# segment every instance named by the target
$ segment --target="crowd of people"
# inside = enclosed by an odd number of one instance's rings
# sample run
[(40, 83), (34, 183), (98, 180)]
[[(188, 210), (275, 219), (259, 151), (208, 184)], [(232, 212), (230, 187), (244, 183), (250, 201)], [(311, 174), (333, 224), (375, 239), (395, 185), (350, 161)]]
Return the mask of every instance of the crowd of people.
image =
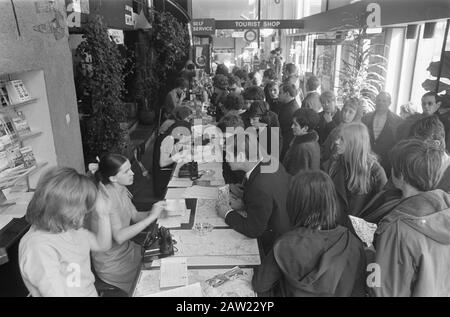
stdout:
[[(273, 69), (266, 69), (260, 83), (255, 75), (237, 68), (231, 72), (223, 65), (218, 65), (210, 94), (218, 129), (253, 127), (269, 133), (265, 141), (247, 134), (242, 139), (236, 134), (229, 136), (224, 149), (223, 176), (231, 191), (230, 204), (221, 204), (218, 213), (231, 228), (251, 238), (258, 238), (263, 251), (262, 263), (255, 271), (252, 284), (258, 294), (270, 296), (448, 296), (450, 292), (450, 276), (447, 263), (450, 259), (450, 197), (449, 144), (450, 114), (441, 104), (439, 96), (432, 92), (426, 93), (421, 100), (423, 112), (404, 119), (392, 112), (390, 94), (381, 91), (376, 98), (374, 112), (364, 113), (362, 100), (349, 97), (340, 108), (332, 91), (319, 92), (320, 79), (312, 75), (302, 87), (294, 64), (287, 64), (280, 82)], [(42, 177), (27, 211), (27, 218), (33, 227), (23, 238), (20, 245), (20, 267), (24, 281), (33, 296), (95, 295), (94, 278), (90, 264), (90, 251), (94, 270), (101, 279), (128, 292), (140, 260), (139, 246), (130, 240), (160, 216), (164, 208), (164, 202), (157, 202), (149, 213), (136, 212), (126, 187), (134, 181), (128, 158), (115, 154), (108, 154), (100, 159), (95, 181), (70, 169), (64, 168), (53, 169)], [(187, 81), (180, 78), (175, 89), (169, 93), (165, 104), (166, 119), (160, 128), (154, 149), (153, 176), (156, 196), (162, 199), (176, 161), (172, 156), (185, 131), (191, 128), (192, 110), (181, 103), (186, 97)], [(365, 245), (355, 231), (349, 216), (361, 218), (378, 226), (372, 246)], [(71, 263), (81, 263), (81, 287), (68, 287), (66, 281)], [(273, 162), (277, 162), (275, 171), (264, 172)], [(368, 273), (375, 274), (374, 282), (368, 286)], [(252, 158), (251, 149), (257, 148), (257, 156)]]

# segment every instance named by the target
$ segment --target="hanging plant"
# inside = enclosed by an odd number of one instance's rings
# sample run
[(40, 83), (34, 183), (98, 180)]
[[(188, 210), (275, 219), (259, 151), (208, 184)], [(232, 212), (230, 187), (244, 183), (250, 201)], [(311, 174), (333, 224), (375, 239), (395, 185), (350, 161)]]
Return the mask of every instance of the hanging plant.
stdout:
[(83, 140), (85, 152), (85, 162), (90, 162), (98, 155), (105, 151), (120, 152), (119, 144), (122, 144), (123, 134), (120, 127), (120, 122), (125, 121), (126, 112), (125, 114), (122, 98), (124, 89), (124, 68), (126, 63), (126, 59), (122, 57), (115, 42), (111, 40), (108, 34), (106, 26), (101, 16), (96, 15), (87, 23), (83, 37), (85, 40), (77, 47), (77, 52), (82, 59), (79, 81), (85, 105), (90, 108), (89, 112), (91, 115), (87, 130), (83, 136)]

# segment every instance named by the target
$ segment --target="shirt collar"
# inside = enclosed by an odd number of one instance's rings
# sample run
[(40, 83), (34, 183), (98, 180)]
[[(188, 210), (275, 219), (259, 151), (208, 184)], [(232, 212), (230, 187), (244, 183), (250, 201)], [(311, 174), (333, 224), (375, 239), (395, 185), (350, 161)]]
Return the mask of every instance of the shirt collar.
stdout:
[(254, 166), (250, 171), (246, 172), (246, 176), (245, 174), (247, 180), (249, 180), (250, 176), (257, 166), (262, 162), (263, 158), (261, 158)]

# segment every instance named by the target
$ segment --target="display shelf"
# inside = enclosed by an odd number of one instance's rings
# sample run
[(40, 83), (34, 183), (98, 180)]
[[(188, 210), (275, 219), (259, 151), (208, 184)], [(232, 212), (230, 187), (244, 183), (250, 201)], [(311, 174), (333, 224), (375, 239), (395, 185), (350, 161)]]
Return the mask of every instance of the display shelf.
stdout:
[(23, 106), (34, 103), (39, 99), (36, 98), (32, 98), (32, 99), (19, 103), (9, 105), (5, 107), (0, 107), (0, 112), (5, 112), (10, 110), (14, 110), (15, 108)]
[(22, 169), (16, 168), (11, 169), (8, 174), (5, 175), (0, 181), (0, 190), (13, 186), (15, 184), (19, 181), (26, 178), (27, 177), (33, 173), (41, 169), (49, 163), (47, 162), (39, 162), (34, 166), (30, 168), (26, 169)]

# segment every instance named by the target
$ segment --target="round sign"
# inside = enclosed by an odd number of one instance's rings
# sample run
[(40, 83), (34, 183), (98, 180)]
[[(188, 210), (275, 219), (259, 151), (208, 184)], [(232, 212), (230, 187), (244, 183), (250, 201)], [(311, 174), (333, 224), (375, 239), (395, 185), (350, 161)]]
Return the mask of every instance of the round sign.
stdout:
[(199, 67), (203, 67), (206, 66), (206, 57), (202, 55), (202, 56), (197, 57), (196, 62)]
[(256, 32), (253, 30), (247, 30), (244, 35), (244, 39), (249, 42), (252, 42), (256, 40), (257, 36)]

